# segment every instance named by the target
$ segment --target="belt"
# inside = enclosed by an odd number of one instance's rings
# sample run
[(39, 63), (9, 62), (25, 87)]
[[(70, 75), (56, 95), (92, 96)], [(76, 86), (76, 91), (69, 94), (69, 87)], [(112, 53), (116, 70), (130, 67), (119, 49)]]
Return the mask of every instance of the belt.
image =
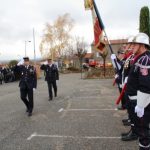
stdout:
[(137, 100), (137, 96), (128, 96), (130, 100)]

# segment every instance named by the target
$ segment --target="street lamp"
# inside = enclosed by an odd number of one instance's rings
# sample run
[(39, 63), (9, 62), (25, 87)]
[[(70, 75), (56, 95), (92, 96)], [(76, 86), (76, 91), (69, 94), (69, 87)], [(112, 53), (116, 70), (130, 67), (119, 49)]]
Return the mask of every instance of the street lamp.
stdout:
[(30, 41), (25, 41), (25, 58), (26, 56), (26, 43), (28, 42), (32, 42)]

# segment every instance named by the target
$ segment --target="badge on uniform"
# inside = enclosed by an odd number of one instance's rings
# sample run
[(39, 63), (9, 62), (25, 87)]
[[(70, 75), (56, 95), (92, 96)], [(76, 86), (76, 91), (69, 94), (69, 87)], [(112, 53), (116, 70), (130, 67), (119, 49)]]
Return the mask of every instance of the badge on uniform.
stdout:
[(149, 75), (148, 74), (148, 69), (146, 68), (140, 68), (140, 71), (143, 76)]

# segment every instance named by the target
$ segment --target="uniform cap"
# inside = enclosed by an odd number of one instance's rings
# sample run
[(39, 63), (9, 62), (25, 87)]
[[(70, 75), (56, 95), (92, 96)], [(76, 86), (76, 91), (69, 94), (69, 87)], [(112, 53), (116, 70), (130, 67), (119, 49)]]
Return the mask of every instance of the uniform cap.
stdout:
[(24, 59), (23, 57), (24, 61), (29, 61), (29, 57), (24, 57)]

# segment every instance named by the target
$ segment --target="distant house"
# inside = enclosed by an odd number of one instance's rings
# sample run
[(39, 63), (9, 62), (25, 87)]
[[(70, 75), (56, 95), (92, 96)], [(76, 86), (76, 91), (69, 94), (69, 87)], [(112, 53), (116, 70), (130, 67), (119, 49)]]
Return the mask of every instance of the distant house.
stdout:
[[(127, 44), (127, 39), (119, 39), (115, 40), (110, 40), (111, 45), (113, 50), (116, 55), (117, 53), (117, 52), (121, 47), (122, 49), (123, 45)], [(99, 53), (94, 47), (93, 42), (91, 45), (91, 49), (94, 56), (95, 61), (96, 60), (100, 60), (101, 58), (100, 54)], [(109, 47), (108, 42), (106, 42), (106, 47), (108, 51), (107, 61), (110, 61), (110, 57), (111, 53)]]
[(90, 58), (91, 59), (94, 59), (94, 53), (87, 53), (84, 57), (84, 61), (85, 63), (89, 63)]

